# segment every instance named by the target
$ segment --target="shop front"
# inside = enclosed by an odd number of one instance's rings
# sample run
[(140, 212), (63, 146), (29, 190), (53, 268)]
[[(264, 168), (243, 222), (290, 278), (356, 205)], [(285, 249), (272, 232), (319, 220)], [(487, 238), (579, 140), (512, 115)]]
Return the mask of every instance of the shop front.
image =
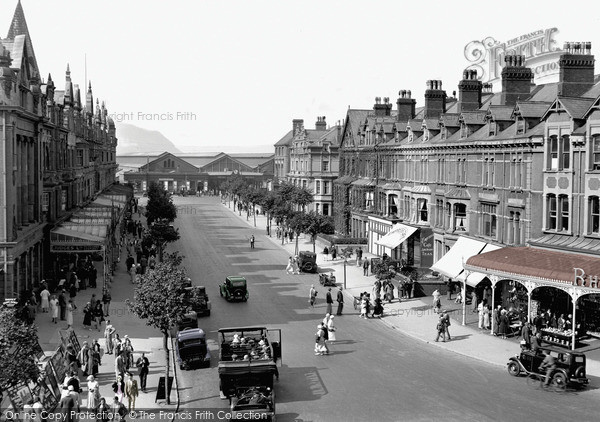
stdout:
[(594, 256), (554, 251), (529, 247), (508, 247), (472, 256), (464, 265), (466, 280), (476, 273), (486, 274), (492, 286), (492, 302), (496, 292), (496, 286), (503, 282), (505, 287), (500, 293), (503, 297), (503, 303), (508, 303), (513, 312), (521, 314), (524, 319), (539, 325), (543, 340), (551, 344), (573, 349), (587, 346), (586, 340), (600, 339), (600, 288), (598, 280), (600, 273), (600, 258)]

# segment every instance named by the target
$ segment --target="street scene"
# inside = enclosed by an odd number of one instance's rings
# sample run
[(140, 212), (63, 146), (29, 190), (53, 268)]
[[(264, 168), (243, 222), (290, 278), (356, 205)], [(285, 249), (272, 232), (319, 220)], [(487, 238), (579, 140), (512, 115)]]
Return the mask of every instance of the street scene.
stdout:
[[(429, 1), (409, 5), (387, 0), (371, 2), (180, 1), (134, 0), (117, 4), (70, 0), (11, 0), (0, 6), (8, 30), (0, 45), (0, 421), (62, 422), (260, 420), (285, 422), (408, 421), (596, 421), (600, 373), (600, 74), (595, 67), (595, 4), (581, 0), (577, 19), (569, 19), (535, 0), (528, 15), (524, 4), (478, 5), (478, 14), (468, 17), (457, 3)], [(517, 10), (529, 18), (514, 20)]]

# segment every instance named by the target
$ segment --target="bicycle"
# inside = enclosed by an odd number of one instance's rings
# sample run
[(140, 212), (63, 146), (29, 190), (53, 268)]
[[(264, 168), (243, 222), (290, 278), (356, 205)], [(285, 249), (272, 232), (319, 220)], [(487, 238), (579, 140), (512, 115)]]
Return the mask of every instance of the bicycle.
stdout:
[(527, 384), (532, 387), (542, 389), (548, 391), (558, 392), (560, 393), (566, 391), (566, 383), (562, 382), (558, 377), (553, 376), (550, 382), (547, 386), (545, 384), (546, 374), (530, 373), (527, 378)]

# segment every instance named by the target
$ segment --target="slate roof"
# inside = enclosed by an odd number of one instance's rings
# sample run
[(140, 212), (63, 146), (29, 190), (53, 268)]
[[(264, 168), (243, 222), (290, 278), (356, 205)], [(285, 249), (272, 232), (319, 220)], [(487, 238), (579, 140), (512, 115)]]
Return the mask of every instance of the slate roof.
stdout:
[(518, 102), (514, 109), (515, 113), (518, 110), (522, 117), (527, 118), (541, 118), (552, 104), (552, 102), (528, 101), (524, 101), (522, 102)]
[(459, 118), (460, 114), (456, 113), (446, 113), (441, 116), (441, 121), (445, 127), (460, 127)]
[(558, 99), (565, 109), (569, 114), (572, 118), (579, 119), (583, 118), (585, 114), (589, 109), (595, 100), (591, 98), (569, 97), (560, 97), (559, 95)]
[(275, 143), (275, 146), (281, 146), (288, 145), (290, 144), (293, 137), (293, 130), (291, 130), (285, 134), (279, 141)]
[(509, 121), (514, 120), (512, 116), (515, 107), (510, 106), (498, 105), (489, 105), (488, 111), (493, 117), (495, 121)]
[(464, 123), (468, 125), (481, 125), (485, 124), (485, 120), (486, 112), (478, 110), (479, 111), (463, 111), (461, 114), (461, 118)]

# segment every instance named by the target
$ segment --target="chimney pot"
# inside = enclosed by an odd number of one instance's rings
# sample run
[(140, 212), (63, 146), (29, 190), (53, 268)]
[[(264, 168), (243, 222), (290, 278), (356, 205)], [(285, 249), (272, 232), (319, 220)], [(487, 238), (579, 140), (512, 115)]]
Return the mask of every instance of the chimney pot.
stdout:
[(411, 90), (406, 91), (407, 95), (407, 98), (411, 98)]

